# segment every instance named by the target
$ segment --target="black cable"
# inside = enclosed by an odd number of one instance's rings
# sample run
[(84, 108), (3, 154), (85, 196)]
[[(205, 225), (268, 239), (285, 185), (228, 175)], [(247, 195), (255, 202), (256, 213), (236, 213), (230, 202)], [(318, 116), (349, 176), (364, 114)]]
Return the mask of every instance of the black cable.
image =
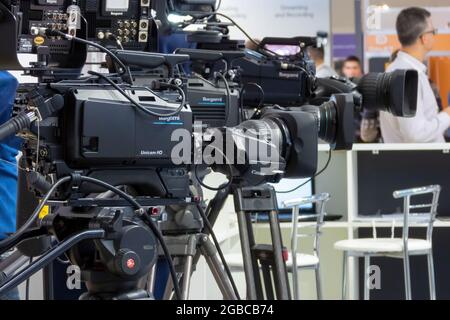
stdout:
[(314, 179), (323, 173), (328, 167), (331, 161), (332, 153), (331, 149), (330, 151), (329, 149), (329, 154), (327, 162), (322, 170), (317, 173), (311, 178), (309, 179), (305, 182), (298, 186), (293, 189), (286, 191), (276, 191), (277, 194), (285, 194), (290, 193), (296, 191), (312, 181)]
[(204, 81), (213, 87), (218, 88), (218, 86), (212, 82), (208, 80), (202, 76), (194, 72), (192, 72), (191, 75), (193, 77), (201, 80)]
[(211, 225), (204, 211), (201, 207), (200, 204), (197, 204), (197, 208), (199, 211), (204, 221), (206, 226), (209, 230), (211, 236), (218, 253), (228, 277), (234, 292), (238, 300), (241, 300), (240, 297), (237, 287), (235, 283), (232, 275), (224, 256), (219, 243)]
[(122, 44), (117, 38), (114, 34), (110, 34), (109, 37), (109, 38), (113, 40), (121, 50), (124, 50), (124, 48)]
[(181, 300), (181, 290), (179, 285), (172, 258), (171, 257), (170, 252), (165, 242), (162, 234), (152, 219), (146, 215), (143, 209), (139, 203), (129, 195), (123, 191), (111, 185), (100, 180), (94, 178), (81, 176), (80, 179), (83, 181), (91, 183), (100, 186), (117, 194), (127, 201), (136, 209), (142, 211), (142, 214), (140, 216), (146, 223), (150, 228), (157, 238), (161, 246), (165, 256), (168, 263), (171, 276), (173, 283), (175, 294), (178, 300)]
[(1, 125), (0, 126), (0, 141), (1, 141), (17, 133), (26, 128), (29, 128), (32, 121), (32, 119), (31, 114), (30, 114), (26, 112), (23, 112), (10, 119)]
[(254, 86), (259, 89), (261, 93), (261, 97), (257, 107), (258, 110), (263, 106), (265, 98), (265, 93), (263, 89), (259, 84), (252, 82), (248, 82), (243, 86), (241, 90), (240, 108), (241, 118), (243, 122), (245, 116), (244, 111), (244, 96), (246, 92), (246, 89), (250, 86)]
[[(4, 240), (0, 241), (0, 251), (4, 248), (7, 248), (21, 237), (21, 235), (31, 227), (34, 222), (38, 217), (42, 209), (46, 204), (51, 195), (52, 195), (59, 186), (71, 180), (71, 177), (64, 177), (57, 181), (46, 194), (32, 214), (28, 220), (13, 234)], [(4, 252), (0, 252), (2, 254)]]
[(176, 273), (174, 266), (173, 261), (171, 257), (170, 252), (166, 244), (162, 234), (157, 227), (151, 218), (144, 214), (145, 215), (142, 215), (143, 220), (144, 220), (157, 237), (163, 250), (165, 256), (169, 267), (170, 276), (171, 276), (175, 293), (175, 297), (176, 296), (178, 300), (181, 300), (181, 291)]
[(87, 182), (104, 188), (118, 195), (128, 202), (133, 206), (135, 210), (138, 210), (142, 208), (140, 204), (128, 194), (116, 187), (110, 184), (95, 178), (84, 176), (80, 176), (79, 179), (83, 182)]
[[(162, 113), (162, 114), (149, 110), (139, 103), (133, 99), (117, 84), (107, 76), (103, 74), (93, 71), (88, 71), (89, 74), (94, 75), (103, 79), (116, 89), (120, 93), (129, 101), (140, 110), (146, 114), (151, 116), (162, 117), (166, 117), (175, 115), (179, 114), (184, 106), (186, 101), (186, 97), (184, 91), (179, 87), (175, 85), (169, 84), (164, 84), (171, 88), (175, 89), (181, 94), (182, 100), (178, 108), (174, 111), (170, 113)], [(156, 95), (155, 93), (148, 88), (142, 87), (146, 90)]]
[(74, 36), (69, 35), (58, 30), (55, 30), (47, 29), (49, 34), (56, 34), (61, 36), (69, 40), (71, 40), (95, 47), (109, 55), (122, 69), (122, 71), (118, 74), (123, 75), (128, 72), (129, 81), (126, 81), (132, 84), (132, 79), (133, 79), (130, 71), (120, 59), (112, 52), (108, 49), (94, 42), (90, 41)]
[(217, 75), (220, 79), (221, 78), (225, 85), (226, 93), (227, 93), (226, 95), (225, 120), (225, 124), (227, 124), (229, 119), (229, 111), (231, 104), (231, 91), (228, 82), (225, 77), (222, 73), (218, 72)]
[(224, 184), (220, 187), (217, 188), (211, 187), (202, 182), (198, 175), (198, 166), (200, 165), (194, 165), (194, 176), (195, 178), (201, 186), (209, 190), (214, 191), (220, 191), (225, 189), (231, 186), (233, 182), (233, 168), (230, 161), (229, 160), (224, 153), (220, 149), (216, 147), (211, 145), (211, 147), (212, 147), (222, 155), (228, 167), (229, 171), (229, 178), (228, 176), (229, 181), (225, 184)]
[(266, 51), (276, 56), (281, 57), (283, 57), (282, 56), (275, 52), (266, 48), (263, 48), (259, 42), (255, 40), (238, 24), (230, 17), (229, 16), (222, 13), (216, 12), (214, 14), (225, 18), (228, 20), (244, 34), (253, 44), (259, 48), (261, 48)]
[(225, 189), (232, 185), (233, 180), (232, 175), (232, 168), (230, 164), (228, 164), (230, 176), (228, 177), (229, 181), (225, 184), (220, 187), (217, 188), (206, 185), (204, 182), (202, 182), (198, 175), (198, 169), (199, 165), (194, 165), (194, 176), (195, 178), (201, 186), (209, 190), (214, 191), (220, 191)]

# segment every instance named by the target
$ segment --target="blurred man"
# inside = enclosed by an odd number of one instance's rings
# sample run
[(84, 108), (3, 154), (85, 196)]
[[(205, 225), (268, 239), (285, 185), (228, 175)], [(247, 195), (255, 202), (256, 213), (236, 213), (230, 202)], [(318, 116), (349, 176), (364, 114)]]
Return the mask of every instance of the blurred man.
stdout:
[(412, 7), (401, 11), (397, 19), (396, 26), (398, 37), (401, 44), (401, 48), (392, 64), (388, 68), (388, 72), (400, 69), (413, 69), (418, 71), (419, 75), (417, 110), (416, 116), (412, 118), (404, 118), (396, 117), (386, 112), (380, 112), (380, 124), (383, 139), (385, 143), (425, 143), (430, 142), (437, 143), (441, 143), (445, 142), (444, 133), (450, 126), (450, 108), (446, 107), (442, 112), (438, 112), (438, 106), (427, 76), (427, 68), (424, 63), (427, 54), (432, 50), (435, 39), (434, 38), (436, 31), (433, 25), (430, 12), (422, 8)]
[[(376, 111), (363, 110), (359, 112), (355, 112), (354, 124), (355, 128), (355, 136), (354, 143), (375, 143), (379, 142), (380, 137), (379, 120), (379, 113)], [(361, 62), (359, 58), (355, 56), (348, 56), (343, 62), (342, 66), (340, 70), (341, 75), (347, 78), (352, 79), (358, 79), (364, 76)]]
[(324, 59), (325, 56), (323, 47), (318, 48), (314, 47), (309, 47), (308, 49), (308, 53), (311, 58), (314, 62), (316, 67), (316, 76), (319, 78), (327, 78), (335, 76), (337, 76), (337, 74), (335, 70), (329, 66), (325, 64)]
[(341, 71), (343, 76), (347, 78), (361, 78), (363, 75), (362, 67), (361, 62), (359, 58), (355, 56), (349, 56), (344, 60)]
[[(18, 175), (16, 158), (20, 144), (20, 140), (15, 137), (10, 137), (0, 142), (0, 240), (3, 240), (10, 233), (15, 232), (16, 226), (16, 211), (17, 181)], [(4, 71), (0, 71), (0, 124), (2, 124), (11, 117), (12, 108), (18, 83), (16, 79), (10, 74)], [(18, 290), (14, 289), (6, 294), (0, 296), (0, 300), (5, 300), (19, 299)], [(0, 260), (4, 259), (10, 255), (10, 251), (0, 256)]]

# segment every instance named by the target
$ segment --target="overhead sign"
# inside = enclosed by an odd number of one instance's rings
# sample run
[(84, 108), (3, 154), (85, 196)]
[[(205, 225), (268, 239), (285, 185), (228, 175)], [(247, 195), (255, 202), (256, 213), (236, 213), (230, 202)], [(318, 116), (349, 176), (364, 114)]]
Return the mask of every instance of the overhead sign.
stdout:
[[(330, 0), (280, 0), (276, 1), (270, 0), (223, 0), (219, 11), (230, 16), (249, 33), (252, 37), (259, 38), (270, 36), (288, 37), (293, 36), (315, 36), (318, 31), (330, 32)], [(243, 35), (236, 28), (231, 28), (231, 36), (242, 38)]]

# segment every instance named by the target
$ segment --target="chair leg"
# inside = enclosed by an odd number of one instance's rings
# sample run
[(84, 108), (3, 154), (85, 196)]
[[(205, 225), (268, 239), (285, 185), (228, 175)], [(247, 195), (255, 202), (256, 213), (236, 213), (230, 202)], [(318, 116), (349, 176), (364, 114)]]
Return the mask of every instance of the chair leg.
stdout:
[[(293, 292), (294, 300), (300, 300), (300, 296), (299, 279), (299, 275), (298, 277), (299, 272), (298, 267), (297, 269), (296, 264), (293, 263), (292, 268), (292, 274), (293, 288)], [(295, 269), (294, 267), (295, 265)]]
[(348, 255), (346, 251), (344, 251), (343, 254), (343, 264), (342, 283), (342, 300), (346, 300), (347, 298), (347, 271)]
[(317, 297), (318, 300), (322, 300), (323, 299), (322, 290), (321, 280), (320, 267), (320, 263), (315, 270), (316, 285)]
[(407, 300), (411, 300), (412, 298), (411, 290), (411, 286), (410, 269), (409, 256), (407, 252), (404, 252), (404, 260), (403, 258), (404, 266), (404, 272), (405, 292), (405, 299)]
[(433, 258), (433, 254), (431, 250), (429, 254), (427, 254), (428, 268), (429, 282), (430, 296), (430, 300), (436, 300), (436, 296), (435, 279), (434, 265)]
[(370, 256), (368, 255), (364, 255), (364, 300), (370, 300), (370, 295), (369, 278), (370, 259)]

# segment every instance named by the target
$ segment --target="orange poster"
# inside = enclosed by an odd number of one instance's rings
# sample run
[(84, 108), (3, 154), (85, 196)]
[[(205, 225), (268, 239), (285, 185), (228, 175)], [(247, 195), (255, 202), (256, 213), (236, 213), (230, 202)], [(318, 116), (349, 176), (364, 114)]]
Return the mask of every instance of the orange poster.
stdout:
[[(383, 52), (387, 52), (392, 53), (394, 50), (399, 48), (400, 46), (397, 35), (393, 34), (381, 34), (379, 35), (372, 35), (366, 36), (365, 51), (372, 53)], [(435, 36), (436, 42), (433, 51), (441, 51), (450, 52), (450, 34), (439, 34)]]

